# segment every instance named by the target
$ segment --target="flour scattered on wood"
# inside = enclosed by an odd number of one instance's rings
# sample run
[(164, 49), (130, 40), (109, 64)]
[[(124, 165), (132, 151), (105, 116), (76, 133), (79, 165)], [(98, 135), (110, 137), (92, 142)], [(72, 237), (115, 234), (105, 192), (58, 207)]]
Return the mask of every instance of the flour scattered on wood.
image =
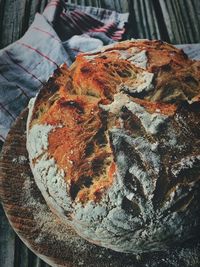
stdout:
[(42, 196), (40, 194), (37, 198), (33, 195), (35, 195), (33, 187), (36, 187), (35, 182), (30, 178), (32, 177), (27, 176), (24, 182), (24, 202), (26, 207), (31, 209), (34, 217), (34, 220), (37, 221), (37, 224), (40, 229), (40, 233), (36, 242), (40, 242), (46, 234), (55, 236), (56, 235), (57, 240), (65, 240), (65, 235), (67, 228), (61, 226), (59, 222), (59, 219), (51, 212)]
[(28, 161), (27, 157), (23, 156), (24, 155), (20, 155), (17, 157), (12, 159), (12, 161), (13, 163), (26, 164)]

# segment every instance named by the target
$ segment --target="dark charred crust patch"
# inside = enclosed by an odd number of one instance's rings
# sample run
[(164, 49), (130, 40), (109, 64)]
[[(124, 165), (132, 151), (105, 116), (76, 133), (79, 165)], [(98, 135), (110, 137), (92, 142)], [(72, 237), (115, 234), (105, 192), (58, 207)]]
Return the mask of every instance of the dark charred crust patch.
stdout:
[(168, 176), (166, 172), (166, 168), (165, 170), (164, 166), (160, 172), (160, 174), (157, 179), (156, 186), (156, 187), (153, 193), (154, 195), (152, 201), (155, 209), (160, 208), (165, 198), (165, 197), (168, 187), (169, 182), (167, 178)]
[[(189, 166), (184, 166), (184, 168), (179, 171), (179, 164), (174, 164), (172, 167), (175, 172), (177, 172), (176, 176), (174, 177), (173, 173), (170, 174), (173, 176), (173, 180), (170, 183), (169, 188), (171, 188), (175, 186), (176, 184), (181, 183), (185, 184), (200, 180), (200, 159), (196, 158), (193, 162), (192, 168)], [(192, 158), (192, 155), (191, 156)]]
[(81, 189), (85, 188), (89, 188), (92, 185), (93, 181), (92, 177), (86, 176), (81, 176), (78, 182), (72, 182), (72, 184), (70, 186), (70, 195), (73, 200), (75, 200), (77, 196)]
[(76, 197), (81, 188), (79, 184), (72, 182), (70, 186), (70, 188), (69, 192), (72, 199), (73, 200), (75, 200)]
[(123, 124), (126, 131), (128, 131), (131, 136), (139, 136), (146, 135), (146, 133), (143, 126), (142, 126), (141, 122), (137, 116), (136, 116), (130, 111), (125, 107), (122, 107), (122, 109), (120, 113), (120, 118), (123, 120)]
[(192, 104), (188, 103), (188, 101), (184, 101), (180, 107), (179, 109), (181, 114), (181, 112), (186, 113), (186, 112), (188, 113), (189, 111), (189, 114), (195, 113), (195, 115), (198, 114), (196, 115), (200, 115), (200, 103), (199, 101), (191, 103)]
[(123, 78), (131, 77), (132, 76), (131, 72), (125, 69), (121, 70), (118, 70), (116, 71), (119, 76)]
[(140, 208), (136, 202), (130, 200), (125, 197), (124, 197), (122, 201), (122, 209), (129, 213), (130, 213), (134, 216), (138, 216), (139, 215), (141, 211), (140, 212)]
[(140, 197), (141, 198), (146, 199), (146, 197), (143, 191), (143, 187), (139, 180), (131, 173), (128, 171), (127, 171), (124, 178), (124, 182), (128, 190), (130, 190), (130, 191), (135, 193), (135, 195)]
[(105, 159), (102, 157), (98, 157), (100, 158), (95, 158), (92, 163), (92, 167), (95, 174), (96, 172), (97, 176), (101, 171), (102, 173), (102, 167)]
[(100, 146), (98, 147), (103, 147), (107, 145), (108, 141), (107, 143), (107, 139), (104, 131), (102, 134), (100, 130), (96, 136), (96, 142), (94, 142), (98, 145)]
[(101, 55), (103, 56), (99, 56), (99, 58), (103, 59), (107, 59), (107, 56), (105, 55)]
[(122, 92), (124, 92), (129, 95), (135, 98), (144, 99), (145, 99), (145, 98), (147, 95), (148, 94), (144, 91), (140, 92), (134, 91), (136, 92), (132, 91), (134, 92), (130, 92), (129, 88), (125, 86), (124, 85), (121, 89)]
[[(177, 200), (169, 210), (170, 212), (171, 213), (179, 211), (178, 212), (184, 211), (185, 208), (188, 207), (188, 206), (193, 198), (194, 197), (194, 193), (195, 192), (191, 191), (187, 193), (187, 195)], [(187, 189), (188, 191), (188, 188)]]
[(199, 121), (200, 115), (200, 102), (195, 102), (191, 104), (190, 104), (186, 101), (184, 102), (183, 102), (178, 111), (176, 117), (175, 115), (175, 119), (179, 125), (185, 135), (185, 137), (191, 139), (192, 137), (196, 139), (200, 140), (200, 119)]
[(67, 107), (71, 108), (75, 108), (79, 114), (83, 114), (84, 113), (84, 109), (82, 105), (77, 101), (61, 101), (60, 103), (61, 107), (66, 107), (67, 109)]
[(81, 72), (84, 74), (89, 74), (91, 71), (90, 67), (85, 66), (81, 68)]
[(185, 77), (183, 78), (185, 79), (183, 79), (185, 83), (186, 83), (190, 86), (194, 87), (198, 86), (198, 82), (193, 76), (189, 75)]
[(86, 158), (93, 154), (94, 152), (94, 142), (89, 142), (86, 147), (85, 149), (85, 153), (84, 154)]

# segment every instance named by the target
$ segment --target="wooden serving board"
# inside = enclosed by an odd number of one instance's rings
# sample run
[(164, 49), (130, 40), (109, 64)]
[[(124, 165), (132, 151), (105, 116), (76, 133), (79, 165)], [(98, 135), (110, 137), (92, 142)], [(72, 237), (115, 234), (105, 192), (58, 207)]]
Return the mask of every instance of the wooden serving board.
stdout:
[(168, 266), (200, 266), (200, 247), (198, 244), (185, 248), (180, 248), (165, 252), (137, 255), (126, 254), (116, 252), (91, 244), (78, 236), (70, 227), (62, 223), (51, 211), (48, 207), (36, 185), (29, 166), (28, 158), (26, 148), (26, 139), (25, 134), (27, 114), (27, 108), (19, 117), (9, 133), (3, 149), (0, 165), (0, 196), (7, 216), (13, 228), (26, 245), (36, 254), (50, 265), (55, 266), (65, 266), (69, 267), (86, 266), (104, 267), (113, 266), (118, 267), (122, 266), (127, 267), (138, 267), (145, 266), (147, 267)]

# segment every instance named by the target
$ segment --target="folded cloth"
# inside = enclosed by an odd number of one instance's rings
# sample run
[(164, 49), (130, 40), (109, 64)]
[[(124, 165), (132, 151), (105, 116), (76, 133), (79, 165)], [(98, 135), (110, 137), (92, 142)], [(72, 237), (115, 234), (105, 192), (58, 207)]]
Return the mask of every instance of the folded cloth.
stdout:
[(104, 45), (120, 40), (124, 31), (124, 25), (128, 20), (128, 13), (121, 14), (114, 11), (99, 8), (76, 6), (71, 4), (67, 4), (62, 0), (52, 0), (45, 9), (43, 14), (36, 14), (34, 21), (28, 30), (22, 38), (0, 51), (0, 140), (4, 141), (9, 130), (12, 124), (23, 108), (27, 106), (29, 99), (35, 95), (41, 87), (48, 79), (55, 69), (64, 62), (69, 66), (74, 60), (77, 53), (91, 50), (99, 48)]

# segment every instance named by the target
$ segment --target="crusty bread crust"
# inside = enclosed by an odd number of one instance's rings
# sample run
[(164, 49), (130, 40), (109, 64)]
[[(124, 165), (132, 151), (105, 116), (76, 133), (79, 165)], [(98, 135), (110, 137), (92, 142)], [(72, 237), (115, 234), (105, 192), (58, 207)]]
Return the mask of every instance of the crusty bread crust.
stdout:
[(199, 149), (200, 135), (200, 105), (199, 101), (200, 91), (200, 62), (190, 60), (181, 50), (160, 41), (134, 40), (110, 45), (98, 51), (78, 55), (74, 64), (69, 69), (65, 64), (58, 69), (39, 93), (30, 111), (27, 126), (27, 145), (31, 166), (36, 182), (48, 204), (59, 217), (72, 225), (77, 233), (93, 243), (118, 251), (135, 253), (149, 251), (162, 250), (193, 237), (198, 231), (200, 224), (199, 212), (200, 208), (198, 191), (200, 186), (200, 153)]

